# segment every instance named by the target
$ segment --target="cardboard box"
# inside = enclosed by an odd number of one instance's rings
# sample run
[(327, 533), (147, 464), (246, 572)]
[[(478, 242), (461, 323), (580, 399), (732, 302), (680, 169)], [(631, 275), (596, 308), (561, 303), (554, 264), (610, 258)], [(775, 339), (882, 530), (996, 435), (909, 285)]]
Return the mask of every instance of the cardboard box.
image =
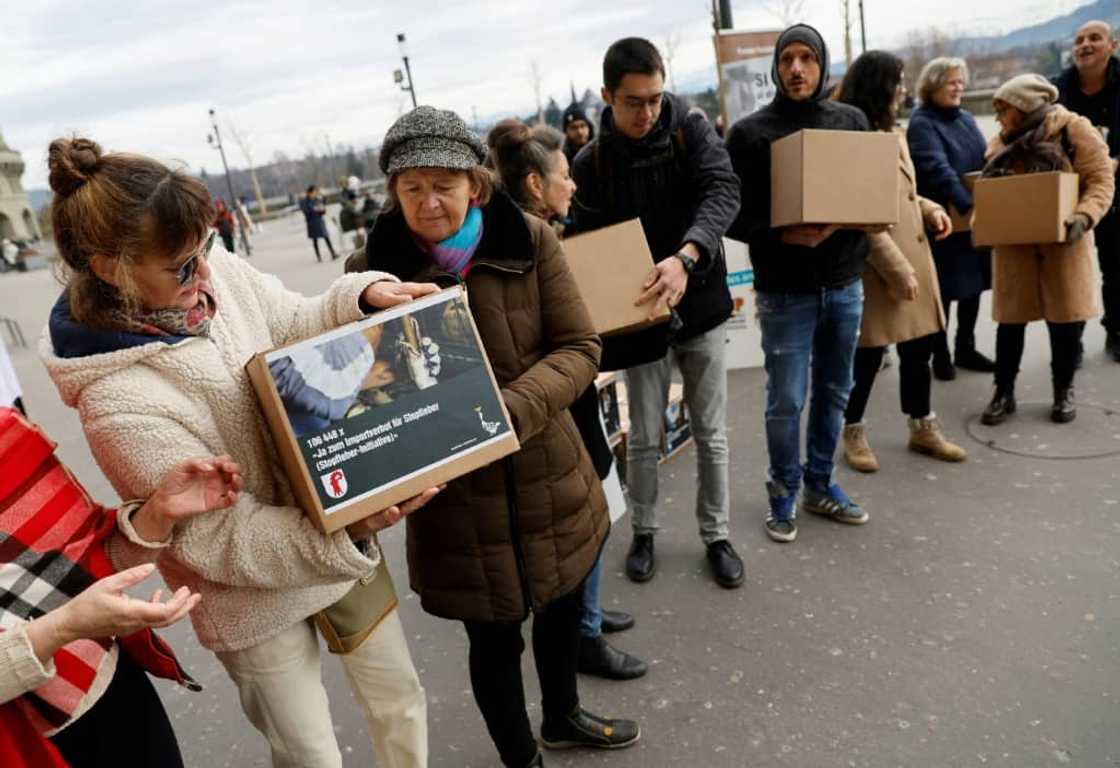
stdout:
[(771, 143), (771, 226), (775, 228), (800, 224), (880, 225), (895, 224), (899, 219), (898, 183), (899, 139), (895, 133), (804, 129)]
[(979, 179), (974, 188), (973, 243), (977, 246), (1016, 245), (1058, 243), (1064, 241), (1066, 236), (1065, 222), (1072, 216), (1079, 199), (1079, 176), (1074, 173), (1048, 172)]
[(670, 311), (666, 308), (652, 320), (648, 316), (652, 303), (637, 307), (632, 303), (642, 292), (641, 287), (653, 268), (654, 262), (639, 219), (631, 220), (565, 239), (562, 246), (575, 280), (592, 319), (596, 332), (602, 335), (625, 333), (665, 322), (670, 318)]
[(301, 507), (322, 531), (331, 532), (517, 451), (519, 445), (462, 290), (458, 287), (375, 314), (319, 336), (256, 355), (246, 366), (293, 491)]
[[(952, 204), (948, 204), (947, 211), (950, 217), (954, 233), (966, 232), (971, 230), (972, 209), (968, 214), (961, 214)], [(975, 185), (976, 181), (980, 178), (980, 171), (963, 174), (960, 178), (963, 184), (970, 193), (974, 193)]]

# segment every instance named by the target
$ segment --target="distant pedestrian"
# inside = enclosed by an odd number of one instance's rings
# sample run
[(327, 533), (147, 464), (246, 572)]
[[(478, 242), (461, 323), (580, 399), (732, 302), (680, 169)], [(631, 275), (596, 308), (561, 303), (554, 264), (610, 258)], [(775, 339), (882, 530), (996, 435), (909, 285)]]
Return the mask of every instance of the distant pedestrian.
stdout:
[(316, 185), (312, 185), (307, 188), (304, 198), (299, 205), (305, 217), (308, 238), (312, 240), (317, 261), (321, 262), (322, 258), (319, 248), (319, 239), (324, 240), (333, 260), (338, 257), (330, 240), (325, 215), (327, 207)]
[[(962, 215), (970, 214), (973, 206), (972, 194), (963, 179), (964, 174), (980, 171), (984, 163), (985, 140), (973, 116), (962, 107), (962, 96), (969, 80), (968, 66), (963, 59), (943, 57), (928, 62), (920, 73), (917, 86), (921, 105), (912, 115), (907, 130), (907, 138), (917, 174), (917, 193), (947, 209), (951, 205)], [(991, 288), (991, 257), (989, 252), (972, 247), (970, 232), (961, 232), (931, 243), (948, 326), (953, 302), (957, 302), (957, 324), (954, 353), (950, 355), (946, 330), (940, 331), (934, 347), (933, 372), (940, 381), (955, 379), (957, 368), (982, 372), (994, 372), (994, 362), (976, 349), (975, 332), (981, 294)]]
[[(1087, 118), (1107, 140), (1114, 174), (1120, 165), (1120, 60), (1116, 57), (1120, 42), (1110, 25), (1101, 21), (1091, 21), (1078, 28), (1073, 44), (1073, 64), (1054, 81), (1059, 90), (1059, 103), (1071, 111)], [(1106, 330), (1105, 352), (1116, 362), (1120, 362), (1120, 202), (1114, 193), (1110, 208), (1094, 229), (1098, 260), (1101, 274), (1104, 311), (1102, 322)]]
[[(868, 250), (868, 235), (862, 230), (830, 224), (806, 224), (775, 229), (770, 226), (770, 144), (802, 129), (869, 131), (869, 119), (856, 107), (825, 100), (829, 63), (827, 47), (818, 31), (800, 23), (782, 31), (775, 48), (771, 75), (778, 93), (770, 104), (733, 124), (728, 134), (727, 148), (742, 183), (742, 209), (729, 235), (748, 243), (755, 274), (757, 303), (767, 375), (766, 437), (770, 461), (768, 491), (770, 512), (764, 523), (770, 538), (781, 543), (796, 540), (795, 501), (804, 481), (801, 509), (852, 525), (866, 524), (870, 516), (833, 481), (834, 456), (852, 383), (853, 362), (860, 326), (863, 301), (862, 277)], [(807, 432), (807, 463), (801, 464), (801, 415), (811, 386), (811, 398)]]
[(628, 578), (639, 583), (650, 580), (656, 572), (655, 539), (658, 525), (659, 455), (674, 362), (683, 380), (683, 393), (697, 446), (698, 489), (693, 512), (713, 580), (724, 588), (737, 588), (745, 579), (744, 564), (730, 541), (730, 496), (727, 428), (726, 323), (733, 310), (721, 240), (739, 209), (739, 185), (726, 150), (706, 118), (690, 113), (687, 102), (665, 90), (665, 66), (657, 48), (646, 39), (631, 37), (614, 42), (603, 57), (603, 95), (608, 105), (601, 114), (599, 135), (578, 154), (572, 172), (577, 188), (571, 231), (590, 231), (639, 217), (655, 264), (643, 285), (633, 285), (631, 296), (619, 296), (619, 301), (638, 301), (652, 311), (669, 308), (677, 320), (650, 328), (604, 338), (602, 370), (626, 370), (631, 430), (627, 442), (627, 494), (632, 516), (632, 540), (625, 567)]
[(837, 92), (837, 100), (861, 109), (875, 130), (896, 132), (899, 140), (898, 187), (900, 220), (890, 231), (870, 235), (869, 268), (863, 274), (864, 308), (854, 366), (854, 383), (845, 414), (843, 450), (847, 464), (860, 471), (875, 472), (880, 466), (867, 440), (863, 415), (887, 345), (896, 343), (899, 359), (901, 411), (909, 417), (909, 450), (946, 461), (963, 461), (967, 451), (943, 437), (931, 403), (931, 361), (938, 332), (944, 330), (944, 317), (937, 277), (929, 242), (930, 235), (941, 241), (953, 231), (950, 218), (942, 207), (917, 194), (914, 170), (904, 133), (896, 127), (897, 115), (907, 91), (903, 83), (903, 62), (892, 53), (869, 50), (854, 61)]
[(562, 116), (562, 125), (564, 133), (563, 151), (570, 165), (580, 149), (587, 144), (595, 135), (594, 128), (582, 104), (578, 102), (573, 102), (565, 110)]
[(1068, 222), (1065, 243), (1034, 245), (995, 246), (993, 253), (993, 315), (997, 323), (995, 392), (982, 417), (984, 424), (999, 424), (1016, 411), (1014, 388), (1024, 348), (1026, 323), (1045, 319), (1050, 336), (1053, 395), (1052, 420), (1057, 423), (1071, 422), (1076, 416), (1073, 383), (1085, 321), (1098, 314), (1094, 288), (1095, 278), (1091, 255), (1094, 245), (1093, 228), (1108, 211), (1115, 195), (1115, 172), (1105, 143), (1090, 121), (1056, 104), (1058, 89), (1038, 74), (1026, 74), (1008, 80), (994, 93), (995, 114), (1003, 130), (989, 144), (984, 176), (998, 176), (1024, 172), (1071, 171), (1079, 175), (1079, 201)]
[(229, 253), (236, 253), (234, 238), (235, 225), (234, 218), (232, 213), (222, 198), (218, 198), (215, 202), (215, 213), (214, 226), (222, 240), (224, 246)]

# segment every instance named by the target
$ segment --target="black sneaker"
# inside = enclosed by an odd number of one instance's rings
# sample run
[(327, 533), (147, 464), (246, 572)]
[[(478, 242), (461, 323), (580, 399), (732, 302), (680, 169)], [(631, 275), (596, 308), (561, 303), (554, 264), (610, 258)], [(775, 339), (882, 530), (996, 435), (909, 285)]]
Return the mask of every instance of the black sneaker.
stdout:
[(578, 671), (582, 673), (612, 680), (630, 680), (644, 676), (648, 670), (647, 664), (639, 658), (611, 646), (602, 635), (595, 637), (581, 636), (579, 640)]
[(1105, 348), (1105, 353), (1114, 361), (1120, 363), (1120, 332), (1109, 332), (1106, 337)]
[(654, 551), (654, 538), (652, 534), (635, 534), (626, 561), (626, 573), (630, 580), (640, 583), (647, 582), (653, 577), (656, 570), (656, 563)]
[(635, 721), (622, 719), (606, 719), (592, 714), (578, 707), (574, 712), (562, 721), (553, 723), (543, 722), (541, 729), (541, 742), (548, 749), (563, 749), (581, 747), (587, 747), (605, 749), (618, 749), (628, 747), (634, 744), (640, 739), (641, 733), (640, 728)]
[(745, 572), (743, 562), (728, 540), (720, 540), (707, 545), (707, 557), (715, 581), (722, 587), (729, 589), (738, 587), (744, 582)]
[(601, 609), (601, 631), (604, 633), (615, 633), (627, 630), (633, 627), (635, 623), (635, 619), (631, 614), (621, 611), (617, 611)]
[(992, 373), (995, 371), (995, 362), (975, 349), (976, 348), (958, 347), (954, 356), (955, 367), (975, 372)]

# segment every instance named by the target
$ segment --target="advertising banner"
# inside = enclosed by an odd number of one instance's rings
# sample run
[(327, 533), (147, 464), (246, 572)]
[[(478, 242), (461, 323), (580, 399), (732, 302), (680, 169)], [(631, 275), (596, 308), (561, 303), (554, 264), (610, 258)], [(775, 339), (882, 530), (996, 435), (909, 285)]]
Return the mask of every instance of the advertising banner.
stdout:
[(756, 111), (773, 100), (776, 90), (771, 77), (773, 53), (780, 31), (720, 31), (715, 40), (715, 44), (720, 85), (722, 116), (725, 129), (729, 129), (736, 121)]

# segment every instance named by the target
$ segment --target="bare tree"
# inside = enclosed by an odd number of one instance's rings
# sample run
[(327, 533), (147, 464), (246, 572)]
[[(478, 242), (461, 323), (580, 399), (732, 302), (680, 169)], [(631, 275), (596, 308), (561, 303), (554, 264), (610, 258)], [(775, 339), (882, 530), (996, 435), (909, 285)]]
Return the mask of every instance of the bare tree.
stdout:
[(541, 98), (542, 92), (542, 76), (540, 68), (539, 60), (534, 59), (530, 62), (529, 75), (529, 79), (534, 91), (536, 110), (536, 124), (543, 124), (543, 111)]
[(679, 29), (672, 29), (666, 36), (663, 43), (663, 58), (668, 72), (670, 84), (670, 90), (675, 93), (677, 90), (675, 80), (673, 65), (673, 58), (680, 41)]
[(916, 80), (921, 69), (927, 62), (936, 57), (953, 55), (955, 51), (954, 41), (949, 35), (935, 27), (930, 28), (911, 30), (907, 35), (903, 44), (897, 53), (904, 63), (904, 73), (907, 87), (911, 93), (916, 93)]
[(762, 4), (763, 9), (778, 19), (785, 26), (790, 26), (803, 20), (805, 0), (768, 0)]
[[(268, 214), (268, 209), (262, 191), (253, 159), (249, 136), (238, 130), (235, 124), (227, 119), (227, 127), (229, 133), (245, 158), (256, 198), (258, 203), (258, 209), (261, 214)], [(230, 201), (232, 207), (237, 201)]]
[(845, 59), (847, 67), (850, 68), (853, 60), (852, 51), (851, 26), (850, 5), (850, 0), (842, 0), (842, 17), (844, 33)]

